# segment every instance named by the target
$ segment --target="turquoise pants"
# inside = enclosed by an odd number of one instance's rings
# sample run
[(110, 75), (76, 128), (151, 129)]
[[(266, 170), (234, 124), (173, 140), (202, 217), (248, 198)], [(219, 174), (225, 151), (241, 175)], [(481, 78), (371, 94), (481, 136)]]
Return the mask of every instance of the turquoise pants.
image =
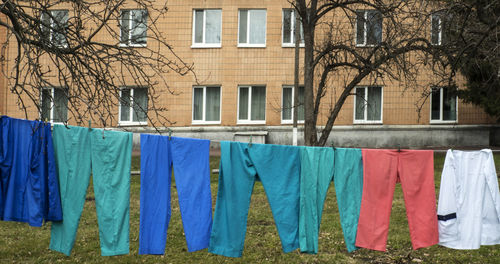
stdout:
[(230, 257), (240, 257), (243, 251), (250, 200), (255, 181), (258, 176), (263, 184), (277, 228), (281, 240), (283, 252), (290, 252), (299, 247), (298, 232), (299, 204), (299, 184), (300, 158), (299, 147), (255, 144), (250, 147), (245, 143), (222, 141), (221, 146), (221, 155), (219, 181), (217, 199), (209, 248), (209, 252)]
[(361, 202), (363, 187), (363, 173), (362, 154), (361, 149), (353, 149), (337, 148), (335, 152), (334, 182), (342, 229), (343, 229), (344, 237), (348, 252), (351, 252), (357, 249), (355, 243), (360, 212)]
[(332, 148), (320, 147), (300, 147), (301, 164), (300, 185), (300, 204), (299, 227), (299, 239), (301, 252), (314, 253), (318, 253), (318, 236), (324, 203), (328, 189), (333, 177), (334, 169), (334, 151)]
[(90, 129), (81, 127), (54, 125), (53, 134), (54, 147), (59, 178), (63, 217), (63, 221), (52, 223), (50, 249), (69, 255), (73, 247), (80, 218), (84, 205), (86, 193), (92, 171), (96, 207), (98, 220), (101, 254), (105, 256), (128, 254), (129, 250), (129, 218), (130, 176), (132, 141), (132, 133), (112, 131), (103, 131), (99, 129)]

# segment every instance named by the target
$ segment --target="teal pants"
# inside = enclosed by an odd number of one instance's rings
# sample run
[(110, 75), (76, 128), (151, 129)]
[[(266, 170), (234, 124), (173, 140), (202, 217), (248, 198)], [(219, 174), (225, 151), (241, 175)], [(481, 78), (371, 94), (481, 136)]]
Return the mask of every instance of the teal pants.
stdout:
[(95, 200), (98, 220), (101, 255), (106, 256), (129, 254), (129, 218), (130, 176), (132, 141), (132, 133), (112, 131), (103, 131), (99, 129), (90, 129), (81, 127), (54, 125), (53, 134), (54, 147), (59, 180), (63, 217), (63, 221), (52, 223), (50, 249), (69, 255), (73, 247), (79, 222), (84, 205), (86, 193), (92, 171)]
[(333, 177), (334, 169), (334, 151), (332, 148), (320, 147), (300, 147), (301, 162), (300, 185), (300, 204), (299, 227), (299, 242), (301, 252), (314, 253), (318, 253), (318, 237), (324, 203), (328, 189)]
[(268, 199), (281, 241), (283, 252), (290, 252), (299, 247), (298, 234), (299, 202), (299, 184), (300, 158), (299, 147), (255, 144), (250, 147), (245, 143), (222, 141), (221, 146), (221, 155), (219, 181), (217, 199), (209, 248), (209, 252), (230, 257), (240, 257), (243, 251), (250, 200), (255, 181), (258, 176), (261, 181)]
[(361, 149), (355, 149), (337, 148), (335, 151), (335, 159), (334, 180), (335, 188), (341, 223), (343, 231), (345, 242), (348, 252), (351, 252), (357, 249), (355, 243), (362, 196), (363, 184), (363, 173), (362, 154)]

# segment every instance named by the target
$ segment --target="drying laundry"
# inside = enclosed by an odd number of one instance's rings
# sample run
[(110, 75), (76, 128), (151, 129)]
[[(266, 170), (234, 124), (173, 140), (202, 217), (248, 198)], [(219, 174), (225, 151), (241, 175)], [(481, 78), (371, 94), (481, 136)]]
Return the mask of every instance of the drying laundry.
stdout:
[(448, 150), (442, 172), (438, 208), (439, 244), (453, 249), (477, 249), (482, 245), (491, 245), (500, 244), (500, 196), (497, 177), (492, 152), (489, 148), (479, 151), (468, 151)]
[(283, 252), (290, 252), (299, 247), (298, 231), (299, 221), (299, 195), (300, 153), (298, 147), (272, 145), (254, 144), (250, 145), (245, 143), (222, 141), (218, 192), (212, 232), (210, 240), (209, 252), (230, 257), (241, 257), (245, 238), (248, 213), (252, 191), (257, 177), (261, 180), (268, 199), (281, 241)]
[(62, 214), (57, 173), (55, 167), (55, 162), (50, 125), (39, 121), (23, 120), (2, 116), (0, 120), (0, 220), (25, 222), (32, 226), (40, 227), (44, 221), (62, 221)]
[(343, 231), (344, 239), (348, 252), (352, 252), (358, 248), (355, 245), (362, 196), (363, 186), (363, 174), (362, 153), (361, 149), (335, 148), (335, 162), (334, 179), (335, 189), (341, 224)]
[(318, 147), (300, 147), (301, 164), (300, 181), (299, 241), (301, 252), (314, 253), (318, 253), (318, 235), (322, 216), (323, 208), (328, 188), (333, 177), (334, 167), (334, 151), (332, 148)]
[(210, 141), (206, 140), (141, 134), (141, 177), (140, 210), (139, 254), (164, 254), (168, 226), (171, 214), (171, 178), (173, 165), (176, 187), (178, 194), (180, 210), (188, 249), (190, 252), (200, 250), (208, 247), (212, 225), (212, 206), (210, 184), (209, 153)]
[(433, 164), (433, 151), (425, 150), (387, 150), (363, 149), (363, 192), (356, 241), (356, 246), (385, 252), (394, 191), (397, 179), (401, 182), (408, 220), (413, 249), (430, 246), (438, 243), (438, 234)]
[(61, 198), (64, 221), (52, 223), (50, 249), (69, 255), (73, 247), (80, 218), (84, 205), (87, 188), (89, 184), (91, 171), (93, 176), (93, 183), (98, 222), (101, 251), (101, 255), (108, 256), (125, 254), (129, 253), (129, 216), (130, 176), (132, 141), (132, 133), (113, 131), (104, 131), (100, 129), (92, 129), (81, 127), (57, 125), (53, 128), (54, 145), (60, 184)]

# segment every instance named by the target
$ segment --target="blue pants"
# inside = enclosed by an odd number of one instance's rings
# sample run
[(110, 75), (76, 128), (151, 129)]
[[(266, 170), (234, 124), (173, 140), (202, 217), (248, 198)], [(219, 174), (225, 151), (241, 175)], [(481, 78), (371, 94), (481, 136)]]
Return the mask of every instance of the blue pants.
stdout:
[(334, 149), (325, 147), (300, 147), (301, 159), (300, 195), (299, 239), (301, 252), (314, 253), (318, 253), (318, 237), (324, 203), (328, 189), (333, 177), (334, 169)]
[(62, 213), (57, 174), (55, 166), (55, 162), (50, 125), (42, 122), (17, 119), (2, 116), (0, 122), (0, 220), (26, 222), (30, 225), (40, 227), (44, 221), (62, 221)]
[(299, 186), (300, 158), (299, 147), (256, 144), (250, 146), (246, 143), (222, 141), (221, 146), (221, 154), (219, 182), (213, 229), (211, 235), (209, 252), (230, 257), (240, 257), (242, 254), (246, 230), (247, 219), (251, 196), (257, 175), (260, 179), (266, 192), (281, 241), (283, 250), (288, 253), (299, 247), (298, 231), (299, 223)]
[(210, 140), (193, 139), (174, 137), (169, 138), (165, 136), (141, 134), (141, 178), (140, 211), (139, 254), (164, 254), (168, 226), (171, 214), (170, 196), (172, 168), (173, 167), (176, 185), (178, 193), (179, 203), (183, 226), (189, 252), (200, 250), (208, 247), (212, 224), (212, 208), (210, 184), (209, 153)]
[(363, 187), (363, 173), (362, 154), (361, 149), (355, 149), (337, 148), (335, 152), (335, 158), (334, 181), (340, 217), (341, 223), (348, 252), (351, 252), (357, 249), (355, 245), (358, 223), (360, 212), (361, 202)]
[(83, 127), (68, 126), (54, 125), (54, 144), (57, 161), (57, 169), (59, 174), (62, 206), (64, 218), (62, 222), (52, 223), (50, 248), (70, 256), (75, 240), (78, 226), (85, 200), (86, 193), (90, 180), (90, 176), (92, 172), (101, 250), (101, 255), (108, 256), (125, 254), (129, 253), (129, 213), (130, 191), (130, 175), (132, 144), (132, 133), (113, 131), (104, 131), (100, 129), (90, 129)]

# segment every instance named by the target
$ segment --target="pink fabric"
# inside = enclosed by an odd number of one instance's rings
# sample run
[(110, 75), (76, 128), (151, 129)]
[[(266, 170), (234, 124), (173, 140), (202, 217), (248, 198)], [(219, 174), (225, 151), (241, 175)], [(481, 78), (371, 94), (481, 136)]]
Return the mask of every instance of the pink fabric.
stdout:
[(386, 247), (392, 203), (396, 182), (400, 180), (402, 186), (413, 249), (431, 246), (438, 243), (438, 231), (434, 177), (433, 151), (423, 150), (388, 150), (362, 149), (364, 171), (363, 182), (363, 192), (356, 241), (356, 246), (385, 252)]

